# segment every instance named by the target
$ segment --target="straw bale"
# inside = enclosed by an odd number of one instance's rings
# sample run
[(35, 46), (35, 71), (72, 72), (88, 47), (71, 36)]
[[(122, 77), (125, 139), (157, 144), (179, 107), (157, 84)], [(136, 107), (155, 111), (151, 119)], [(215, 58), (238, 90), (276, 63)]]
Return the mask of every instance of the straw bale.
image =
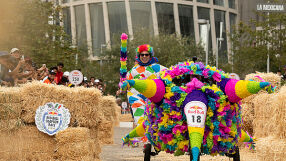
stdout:
[(276, 94), (269, 94), (263, 93), (256, 96), (253, 101), (254, 105), (255, 115), (253, 121), (254, 128), (254, 132), (256, 137), (264, 137), (268, 136), (269, 132), (270, 131), (274, 130), (275, 126), (275, 122), (273, 122), (273, 111), (276, 109), (272, 105), (273, 100)]
[(22, 123), (21, 119), (10, 119), (6, 120), (0, 120), (0, 132), (11, 132), (18, 129), (23, 123)]
[(272, 131), (274, 131), (275, 136), (278, 138), (282, 139), (286, 138), (286, 127), (285, 129), (286, 121), (286, 86), (283, 86), (275, 96), (271, 105), (272, 112), (270, 110), (272, 118), (268, 121), (272, 121), (275, 127), (276, 128), (270, 127), (268, 128), (272, 128), (271, 132)]
[(0, 103), (0, 120), (15, 119), (16, 119), (20, 118), (22, 110), (22, 104), (20, 103), (13, 103), (12, 101), (10, 102), (4, 103)]
[(113, 121), (116, 125), (116, 123), (118, 124), (119, 123), (120, 107), (117, 105), (116, 100), (114, 96), (104, 96), (104, 98), (103, 96), (101, 100), (100, 98), (99, 108), (100, 110), (104, 115), (104, 120), (111, 121)]
[(90, 133), (88, 128), (80, 127), (71, 127), (57, 133), (56, 136), (56, 140), (58, 144), (63, 144), (71, 142), (74, 143), (78, 142), (82, 142), (90, 138)]
[(6, 160), (53, 160), (55, 147), (55, 142), (54, 138), (47, 135), (39, 131), (38, 130), (35, 126), (23, 126), (18, 129), (12, 132), (1, 132), (0, 135), (0, 153), (1, 159)]
[(94, 155), (95, 145), (93, 140), (89, 139), (88, 140), (81, 142), (75, 142), (63, 144), (57, 144), (57, 158), (61, 160), (91, 160), (95, 157)]
[(101, 97), (100, 91), (94, 88), (84, 88), (82, 87), (70, 88), (62, 86), (58, 86), (45, 84), (38, 82), (33, 82), (25, 84), (19, 88), (22, 88), (23, 102), (23, 111), (21, 116), (25, 123), (34, 123), (34, 118), (35, 112), (38, 107), (43, 105), (49, 102), (56, 102), (61, 103), (67, 108), (68, 108), (72, 116), (71, 119), (71, 126), (80, 126), (91, 127), (96, 126), (97, 122), (97, 112), (94, 107), (98, 106), (99, 101)]
[(270, 137), (262, 138), (261, 138), (257, 141), (256, 146), (257, 154), (256, 152), (257, 158), (261, 161), (268, 161), (272, 160), (279, 161), (284, 161), (286, 157), (286, 152), (285, 154), (286, 148), (286, 140), (278, 139), (272, 136), (268, 136)]
[(246, 75), (245, 81), (246, 80), (247, 80), (251, 79), (255, 81), (261, 81), (256, 77), (254, 77), (258, 75), (259, 76), (266, 81), (271, 83), (274, 86), (280, 86), (281, 81), (281, 77), (280, 76), (276, 74), (271, 72), (272, 73), (267, 73), (255, 72), (257, 73), (253, 73)]
[(0, 103), (6, 103), (10, 102), (17, 103), (21, 102), (21, 96), (20, 92), (21, 93), (19, 88), (15, 87), (1, 87), (0, 85)]
[(133, 120), (132, 115), (128, 113), (129, 114), (121, 114), (119, 117), (120, 122), (133, 122)]
[(100, 123), (98, 128), (99, 132), (98, 134), (99, 142), (102, 144), (113, 144), (113, 139), (114, 129), (113, 122), (107, 121), (103, 121), (105, 122)]

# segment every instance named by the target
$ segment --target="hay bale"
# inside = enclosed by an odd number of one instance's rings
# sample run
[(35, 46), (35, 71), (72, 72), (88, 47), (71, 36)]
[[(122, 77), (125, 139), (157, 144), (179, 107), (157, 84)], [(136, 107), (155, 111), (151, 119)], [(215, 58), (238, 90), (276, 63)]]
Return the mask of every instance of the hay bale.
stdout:
[(57, 153), (57, 158), (61, 160), (94, 160), (95, 156), (95, 141), (91, 138), (89, 129), (81, 127), (76, 127), (78, 128), (67, 128), (67, 129), (56, 134), (57, 148), (56, 155)]
[(270, 137), (262, 138), (261, 138), (257, 141), (256, 146), (257, 154), (256, 152), (257, 158), (261, 161), (268, 161), (272, 160), (279, 161), (284, 161), (286, 157), (286, 152), (285, 154), (286, 148), (286, 140), (278, 139), (272, 136), (268, 136)]
[(102, 144), (113, 144), (113, 140), (114, 128), (114, 123), (110, 121), (105, 121), (101, 123), (100, 123), (98, 128), (99, 132), (98, 134), (99, 142)]
[(128, 113), (129, 114), (121, 114), (119, 118), (120, 122), (133, 122), (133, 120), (132, 115)]
[(71, 142), (74, 143), (78, 142), (82, 142), (90, 138), (90, 133), (88, 128), (80, 127), (74, 128), (70, 127), (72, 128), (68, 128), (65, 130), (61, 131), (56, 134), (56, 140), (58, 144), (63, 144)]
[(0, 153), (1, 159), (8, 160), (54, 160), (55, 141), (54, 138), (47, 135), (39, 131), (38, 130), (35, 126), (23, 126), (18, 129), (12, 132), (1, 132), (0, 135)]
[(63, 86), (58, 86), (45, 84), (38, 82), (31, 82), (33, 83), (28, 83), (18, 88), (22, 88), (23, 102), (23, 111), (21, 117), (25, 123), (34, 123), (34, 118), (35, 112), (38, 107), (43, 105), (49, 102), (56, 102), (61, 103), (67, 108), (68, 108), (71, 114), (71, 125), (78, 126), (91, 127), (96, 126), (97, 122), (97, 112), (94, 107), (98, 106), (99, 100), (101, 99), (101, 95), (100, 91), (94, 88), (84, 88), (82, 87), (70, 88)]
[(255, 81), (260, 81), (260, 79), (254, 76), (259, 76), (266, 81), (271, 83), (273, 86), (277, 86), (279, 87), (281, 83), (281, 78), (280, 76), (276, 74), (271, 72), (272, 73), (267, 73), (255, 72), (257, 73), (253, 73), (246, 75), (245, 80), (247, 80), (251, 79)]
[(255, 113), (253, 121), (254, 128), (254, 132), (256, 137), (266, 137), (269, 135), (268, 131), (271, 131), (275, 129), (275, 122), (273, 122), (273, 118), (274, 119), (271, 113), (275, 110), (275, 107), (272, 106), (272, 103), (275, 96), (275, 94), (270, 94), (262, 93), (258, 95), (253, 99)]
[(119, 124), (119, 120), (120, 110), (121, 110), (119, 106), (117, 105), (116, 100), (114, 96), (103, 96), (101, 100), (100, 98), (99, 108), (102, 114), (103, 112), (104, 116), (104, 120), (114, 122), (114, 124)]

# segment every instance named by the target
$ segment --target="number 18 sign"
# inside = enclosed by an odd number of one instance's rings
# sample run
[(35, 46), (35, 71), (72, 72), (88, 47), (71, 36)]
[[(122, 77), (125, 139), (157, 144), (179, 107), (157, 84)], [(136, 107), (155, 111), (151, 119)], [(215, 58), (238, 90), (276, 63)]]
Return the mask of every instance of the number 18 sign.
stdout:
[(198, 101), (194, 101), (187, 103), (184, 109), (185, 114), (187, 118), (187, 122), (188, 126), (195, 127), (201, 127), (201, 128), (205, 127), (205, 122), (207, 109), (206, 105), (202, 102)]
[(69, 80), (72, 84), (77, 85), (79, 85), (83, 80), (83, 75), (80, 71), (76, 70), (74, 70), (70, 72), (69, 76)]

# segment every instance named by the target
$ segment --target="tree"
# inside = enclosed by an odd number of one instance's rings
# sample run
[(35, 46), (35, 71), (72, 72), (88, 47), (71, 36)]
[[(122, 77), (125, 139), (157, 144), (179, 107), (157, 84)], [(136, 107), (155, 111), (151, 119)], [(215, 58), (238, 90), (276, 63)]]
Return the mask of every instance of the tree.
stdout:
[[(283, 64), (286, 64), (286, 14), (284, 13), (271, 13), (269, 14), (256, 12), (257, 16), (259, 16), (261, 21), (252, 20), (250, 24), (248, 25), (241, 22), (234, 27), (234, 32), (230, 35), (232, 43), (232, 50), (234, 54), (233, 59), (233, 66), (234, 72), (244, 76), (247, 74), (252, 73), (256, 71), (267, 72), (267, 56), (269, 53), (270, 61), (270, 72), (276, 72), (280, 69)], [(269, 42), (269, 51), (268, 53), (267, 45)]]
[(47, 64), (49, 67), (54, 66), (59, 62), (64, 62), (66, 70), (70, 70), (74, 68), (75, 64), (75, 53), (82, 52), (77, 50), (77, 48), (71, 48), (72, 45), (69, 36), (65, 33), (63, 28), (58, 24), (62, 21), (58, 14), (61, 10), (60, 6), (55, 6), (53, 3), (40, 1), (41, 0), (1, 0), (0, 4), (0, 8), (3, 14), (0, 18), (0, 25), (2, 28), (1, 33), (0, 46), (1, 50), (9, 50), (14, 47), (20, 48), (21, 51), (27, 56), (31, 57), (33, 61), (39, 64)]

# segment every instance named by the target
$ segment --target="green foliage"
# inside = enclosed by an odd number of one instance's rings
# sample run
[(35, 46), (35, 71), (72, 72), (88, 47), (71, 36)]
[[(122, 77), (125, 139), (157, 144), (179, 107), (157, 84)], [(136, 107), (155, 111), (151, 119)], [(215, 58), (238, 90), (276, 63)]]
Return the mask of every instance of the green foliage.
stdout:
[[(271, 13), (268, 15), (265, 13), (258, 13), (257, 11), (257, 15), (262, 19), (259, 19), (263, 21), (258, 21), (252, 20), (248, 26), (242, 22), (235, 26), (233, 33), (230, 35), (232, 43), (232, 50), (234, 54), (233, 59), (233, 72), (237, 73), (243, 77), (247, 74), (252, 73), (256, 71), (265, 72), (267, 71), (267, 58), (268, 52), (270, 57), (270, 71), (276, 73), (280, 69), (283, 64), (286, 64), (286, 27), (286, 15), (283, 13)], [(269, 53), (267, 49), (267, 44), (270, 43)]]
[[(0, 20), (0, 24), (7, 27), (1, 32), (8, 30), (6, 35), (5, 40), (1, 40), (0, 46), (2, 50), (9, 50), (14, 47), (19, 48), (25, 55), (30, 57), (38, 64), (47, 64), (48, 67), (55, 66), (59, 62), (63, 62), (65, 65), (65, 70), (69, 70), (74, 69), (75, 59), (75, 53), (78, 52), (76, 48), (71, 48), (71, 42), (69, 36), (65, 34), (64, 29), (58, 24), (62, 21), (59, 17), (59, 13), (61, 8), (53, 5), (52, 3), (39, 1), (40, 0), (3, 0), (2, 7), (9, 7), (12, 11), (4, 17), (4, 20)], [(48, 21), (54, 21), (54, 24), (49, 24)], [(10, 19), (9, 21), (6, 19)]]

